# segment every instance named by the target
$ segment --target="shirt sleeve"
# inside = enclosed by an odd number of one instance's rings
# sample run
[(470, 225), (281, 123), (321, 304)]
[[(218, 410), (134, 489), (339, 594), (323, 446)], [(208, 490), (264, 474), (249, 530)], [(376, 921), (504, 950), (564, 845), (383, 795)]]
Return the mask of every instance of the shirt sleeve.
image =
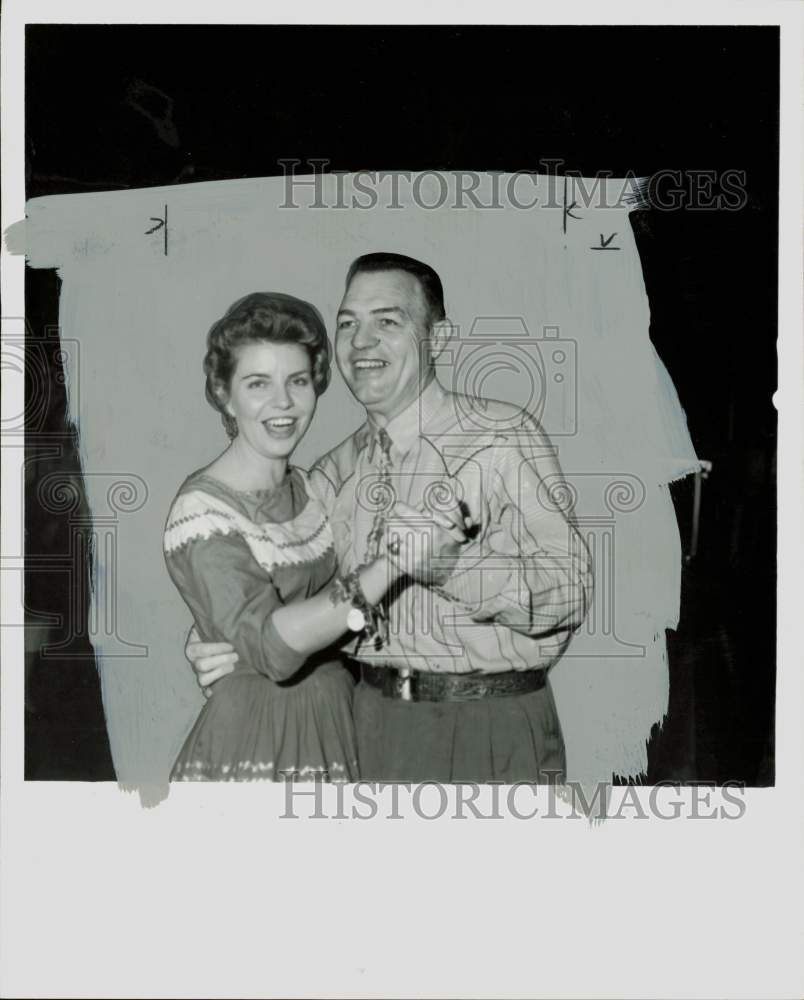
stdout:
[(179, 547), (166, 552), (165, 558), (169, 574), (192, 613), (202, 639), (208, 642), (228, 642), (234, 647), (242, 663), (247, 664), (274, 681), (283, 681), (292, 676), (306, 661), (306, 656), (291, 648), (280, 636), (273, 623), (272, 612), (283, 603), (270, 578), (254, 558), (245, 540), (235, 532), (214, 531), (209, 536), (192, 539)]
[(466, 549), (452, 574), (438, 589), (442, 595), (464, 606), (474, 621), (492, 621), (535, 638), (571, 632), (581, 625), (592, 600), (593, 579), (590, 553), (562, 503), (569, 496), (554, 450), (538, 424), (526, 414), (520, 428), (493, 447), (487, 467), (486, 503), (488, 515), (477, 538)]

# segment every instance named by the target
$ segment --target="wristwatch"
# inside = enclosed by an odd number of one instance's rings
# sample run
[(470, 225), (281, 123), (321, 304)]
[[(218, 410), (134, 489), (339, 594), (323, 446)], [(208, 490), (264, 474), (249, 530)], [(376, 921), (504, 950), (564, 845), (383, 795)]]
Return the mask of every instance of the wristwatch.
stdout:
[(364, 630), (367, 624), (365, 615), (359, 606), (353, 605), (347, 615), (346, 623), (350, 631), (355, 632), (360, 632)]

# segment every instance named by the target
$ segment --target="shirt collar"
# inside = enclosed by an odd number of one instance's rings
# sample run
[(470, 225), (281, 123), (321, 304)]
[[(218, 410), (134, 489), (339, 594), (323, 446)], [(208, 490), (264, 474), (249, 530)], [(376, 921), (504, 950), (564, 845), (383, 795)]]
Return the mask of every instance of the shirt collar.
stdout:
[[(406, 455), (416, 440), (443, 408), (448, 396), (435, 377), (419, 396), (404, 410), (396, 416), (387, 424), (385, 429), (392, 441), (393, 449), (401, 455)], [(369, 461), (373, 460), (378, 428), (369, 419), (366, 425), (366, 443), (369, 447)]]

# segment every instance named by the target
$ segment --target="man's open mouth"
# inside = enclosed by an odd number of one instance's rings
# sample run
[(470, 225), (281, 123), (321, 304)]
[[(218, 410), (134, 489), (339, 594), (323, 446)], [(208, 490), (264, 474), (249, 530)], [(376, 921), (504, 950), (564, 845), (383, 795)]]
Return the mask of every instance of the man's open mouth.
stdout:
[(353, 362), (353, 368), (358, 371), (377, 370), (387, 367), (390, 363), (379, 359), (362, 359)]

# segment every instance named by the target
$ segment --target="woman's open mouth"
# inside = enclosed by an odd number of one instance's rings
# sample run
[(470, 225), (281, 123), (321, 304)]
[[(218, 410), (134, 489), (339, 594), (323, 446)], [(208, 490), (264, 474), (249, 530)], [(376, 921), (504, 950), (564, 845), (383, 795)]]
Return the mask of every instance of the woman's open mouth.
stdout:
[(294, 434), (298, 422), (297, 418), (289, 417), (279, 417), (262, 421), (263, 426), (271, 436), (279, 438), (289, 438)]

